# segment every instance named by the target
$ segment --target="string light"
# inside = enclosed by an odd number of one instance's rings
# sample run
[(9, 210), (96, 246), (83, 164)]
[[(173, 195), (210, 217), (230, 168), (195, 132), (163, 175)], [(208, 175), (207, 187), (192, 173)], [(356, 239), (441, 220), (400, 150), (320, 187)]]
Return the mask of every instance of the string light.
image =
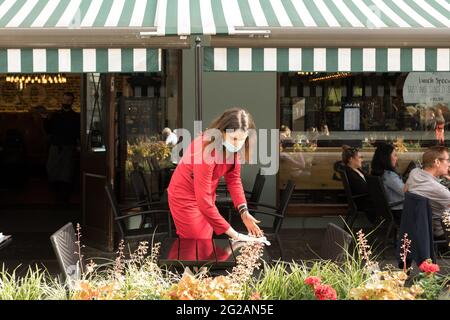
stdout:
[(338, 79), (349, 77), (351, 76), (351, 73), (345, 72), (339, 72), (337, 73), (329, 74), (325, 76), (310, 79), (310, 82), (324, 81)]
[(315, 75), (319, 73), (320, 72), (298, 72), (298, 75), (304, 76)]
[(12, 75), (6, 77), (6, 82), (16, 84), (21, 91), (29, 84), (36, 84), (34, 83), (43, 84), (66, 84), (67, 80), (66, 76), (62, 74), (50, 75), (45, 74), (37, 75), (33, 74), (34, 75)]

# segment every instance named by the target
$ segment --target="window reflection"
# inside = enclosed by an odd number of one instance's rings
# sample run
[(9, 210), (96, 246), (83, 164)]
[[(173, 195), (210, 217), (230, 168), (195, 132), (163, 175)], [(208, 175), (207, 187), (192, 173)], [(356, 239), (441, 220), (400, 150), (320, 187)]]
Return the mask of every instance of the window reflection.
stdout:
[[(302, 203), (346, 203), (341, 182), (335, 173), (334, 164), (340, 160), (343, 144), (359, 147), (365, 160), (364, 168), (369, 171), (376, 143), (385, 141), (395, 143), (399, 156), (398, 172), (403, 172), (411, 161), (420, 160), (424, 149), (432, 145), (447, 143), (445, 138), (450, 120), (449, 98), (450, 85), (443, 83), (440, 87), (423, 84), (425, 77), (436, 78), (449, 78), (448, 73), (285, 73), (280, 74), (280, 121), (281, 129), (279, 186), (284, 185), (288, 179), (293, 179), (297, 187), (293, 200)], [(289, 128), (289, 134), (283, 132), (283, 128)]]

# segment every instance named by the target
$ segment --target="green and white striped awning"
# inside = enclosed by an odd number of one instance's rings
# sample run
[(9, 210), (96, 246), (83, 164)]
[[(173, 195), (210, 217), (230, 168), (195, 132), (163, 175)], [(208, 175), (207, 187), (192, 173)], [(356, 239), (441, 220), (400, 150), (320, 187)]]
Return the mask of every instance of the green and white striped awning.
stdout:
[(146, 49), (139, 48), (137, 49), (0, 49), (0, 73), (80, 73), (97, 72), (101, 73), (118, 72), (157, 72), (161, 70), (161, 50), (157, 49)]
[(450, 48), (444, 48), (277, 48), (205, 48), (204, 67), (206, 71), (261, 71), (294, 72), (298, 71), (313, 72), (377, 72), (450, 71)]
[(0, 0), (0, 28), (14, 29), (33, 28), (72, 28), (138, 28), (155, 27), (158, 35), (216, 35), (237, 34), (239, 28), (253, 27), (282, 28), (321, 28), (325, 27), (340, 28), (450, 28), (450, 4), (448, 0), (243, 0)]

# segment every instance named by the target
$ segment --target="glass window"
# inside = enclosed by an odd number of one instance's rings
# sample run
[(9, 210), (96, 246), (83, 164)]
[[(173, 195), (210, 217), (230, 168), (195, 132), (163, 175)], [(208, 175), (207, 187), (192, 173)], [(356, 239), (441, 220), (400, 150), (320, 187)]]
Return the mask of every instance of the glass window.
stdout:
[(170, 161), (171, 148), (177, 141), (175, 129), (181, 127), (181, 113), (179, 109), (180, 95), (179, 89), (180, 61), (180, 50), (164, 50), (162, 72), (154, 73), (122, 74), (119, 79), (118, 105), (119, 115), (119, 130), (121, 157), (121, 164), (125, 191), (124, 192), (125, 197), (134, 197), (135, 194), (129, 177), (135, 168), (143, 170), (151, 193), (160, 193), (166, 186), (169, 180), (165, 175), (174, 166)]
[(88, 140), (86, 144), (88, 152), (105, 152), (106, 148), (104, 132), (105, 124), (105, 117), (104, 113), (105, 101), (103, 86), (105, 85), (106, 75), (97, 73), (90, 73), (86, 75), (86, 118), (87, 127), (86, 125), (86, 137)]
[(427, 73), (423, 72), (403, 73), (321, 73), (301, 72), (299, 73), (281, 73), (280, 78), (280, 118), (281, 132), (279, 185), (283, 186), (288, 179), (293, 179), (297, 187), (293, 200), (302, 203), (346, 203), (340, 178), (335, 169), (337, 163), (341, 161), (342, 145), (348, 145), (360, 148), (364, 160), (362, 168), (370, 174), (370, 165), (377, 142), (389, 142), (395, 144), (399, 155), (398, 173), (402, 174), (410, 162), (420, 160), (425, 148), (438, 144), (446, 144), (445, 134), (450, 122), (450, 73)]

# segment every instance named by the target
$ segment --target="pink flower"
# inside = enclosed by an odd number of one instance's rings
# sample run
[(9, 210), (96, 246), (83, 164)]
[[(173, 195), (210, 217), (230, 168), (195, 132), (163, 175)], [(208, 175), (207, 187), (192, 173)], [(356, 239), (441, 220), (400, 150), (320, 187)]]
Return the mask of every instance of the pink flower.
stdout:
[(319, 300), (337, 300), (337, 294), (335, 290), (329, 285), (324, 285), (318, 284), (320, 285), (315, 286), (314, 291), (315, 289), (315, 295), (318, 301)]
[(304, 283), (313, 287), (317, 287), (316, 286), (321, 284), (321, 279), (319, 277), (311, 276), (305, 279)]
[(419, 267), (420, 270), (425, 273), (435, 273), (440, 271), (440, 269), (438, 265), (437, 264), (433, 264), (431, 260), (429, 259), (424, 261), (423, 261)]
[(261, 297), (259, 293), (257, 292), (253, 292), (250, 298), (250, 300), (261, 300)]

